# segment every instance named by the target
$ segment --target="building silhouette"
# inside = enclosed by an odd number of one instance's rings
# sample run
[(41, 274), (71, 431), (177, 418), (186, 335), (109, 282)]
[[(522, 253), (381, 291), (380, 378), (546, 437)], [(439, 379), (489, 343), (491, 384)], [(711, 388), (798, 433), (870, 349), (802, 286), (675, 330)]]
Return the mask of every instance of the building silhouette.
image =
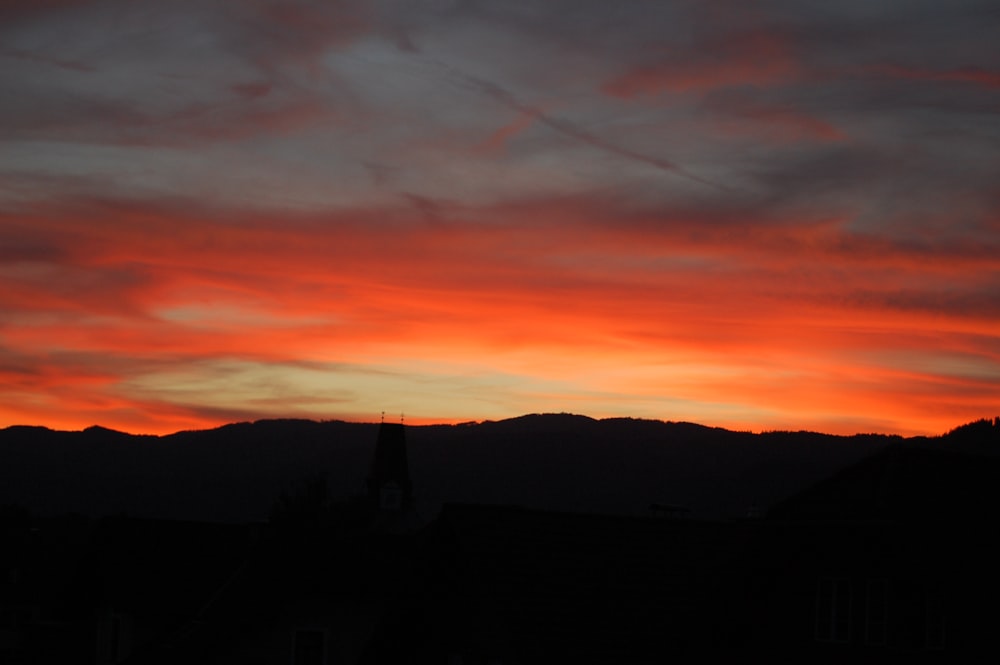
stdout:
[(371, 503), (377, 506), (380, 511), (391, 512), (404, 511), (412, 507), (412, 482), (409, 474), (404, 425), (382, 422), (379, 429), (375, 450), (366, 484), (368, 497)]

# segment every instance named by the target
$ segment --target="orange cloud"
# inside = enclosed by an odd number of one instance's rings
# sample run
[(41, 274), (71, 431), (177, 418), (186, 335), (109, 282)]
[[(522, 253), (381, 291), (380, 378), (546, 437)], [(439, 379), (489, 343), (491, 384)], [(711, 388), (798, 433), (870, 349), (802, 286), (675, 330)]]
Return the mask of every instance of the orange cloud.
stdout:
[[(983, 414), (1000, 394), (1000, 357), (994, 336), (1000, 311), (989, 305), (1000, 254), (957, 245), (916, 249), (892, 238), (853, 234), (842, 219), (745, 218), (737, 225), (726, 211), (642, 213), (609, 201), (553, 200), (454, 212), (460, 219), (427, 220), (403, 209), (349, 210), (331, 213), (265, 213), (97, 203), (75, 208), (48, 207), (3, 223), (25, 238), (55, 242), (31, 261), (6, 260), (0, 270), (18, 285), (0, 296), (8, 323), (0, 332), (6, 365), (3, 422), (68, 422), (157, 431), (214, 424), (239, 414), (332, 417), (378, 411), (388, 393), (446, 419), (492, 418), (571, 405), (599, 417), (619, 414), (629, 404), (646, 404), (638, 415), (682, 420), (702, 412), (714, 424), (754, 428), (821, 428), (844, 432), (864, 422), (901, 432), (938, 432)], [(316, 392), (294, 387), (316, 380)]]

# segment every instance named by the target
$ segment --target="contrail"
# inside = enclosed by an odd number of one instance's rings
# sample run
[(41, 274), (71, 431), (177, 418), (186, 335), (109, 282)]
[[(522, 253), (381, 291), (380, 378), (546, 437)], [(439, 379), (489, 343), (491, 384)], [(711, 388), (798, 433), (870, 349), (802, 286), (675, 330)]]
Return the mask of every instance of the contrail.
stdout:
[(533, 116), (539, 122), (564, 135), (615, 155), (643, 163), (705, 185), (724, 190), (729, 189), (721, 184), (699, 176), (672, 161), (634, 151), (607, 141), (589, 132), (566, 120), (550, 116), (541, 109), (522, 102), (506, 89), (490, 81), (467, 74), (445, 63), (435, 62), (436, 65), (444, 69), (455, 79), (467, 87), (470, 87), (491, 97), (502, 104), (514, 110)]

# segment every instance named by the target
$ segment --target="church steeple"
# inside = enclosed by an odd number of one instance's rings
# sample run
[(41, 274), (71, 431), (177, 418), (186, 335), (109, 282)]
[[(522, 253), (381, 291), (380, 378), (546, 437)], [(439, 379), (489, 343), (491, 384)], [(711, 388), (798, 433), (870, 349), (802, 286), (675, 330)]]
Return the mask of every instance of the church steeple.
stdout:
[(368, 499), (382, 511), (394, 512), (408, 509), (412, 501), (412, 484), (409, 474), (405, 438), (404, 424), (387, 423), (383, 421), (380, 425), (375, 451), (367, 481)]

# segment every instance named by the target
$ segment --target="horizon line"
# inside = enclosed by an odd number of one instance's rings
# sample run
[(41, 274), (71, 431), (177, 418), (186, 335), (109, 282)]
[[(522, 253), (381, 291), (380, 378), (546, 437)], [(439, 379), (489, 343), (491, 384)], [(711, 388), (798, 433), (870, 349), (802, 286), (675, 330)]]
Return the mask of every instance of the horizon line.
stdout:
[[(712, 425), (693, 421), (631, 416), (617, 416), (595, 417), (584, 413), (564, 412), (531, 412), (499, 419), (464, 420), (450, 419), (416, 419), (409, 422), (389, 423), (413, 427), (446, 427), (473, 426), (517, 420), (527, 418), (560, 416), (586, 419), (596, 422), (619, 420), (644, 421), (669, 425), (689, 425), (739, 434), (759, 435), (789, 433), (804, 433), (846, 438), (857, 436), (881, 436), (905, 439), (942, 438), (964, 426), (981, 422), (1000, 423), (1000, 416), (989, 417), (985, 416), (956, 425), (947, 431), (935, 434), (915, 434), (905, 435), (897, 432), (873, 431), (840, 434), (812, 429), (787, 429), (775, 428), (743, 429)], [(319, 418), (274, 416), (247, 420), (236, 420), (209, 427), (178, 430), (164, 433), (132, 432), (104, 426), (96, 423), (79, 429), (64, 429), (38, 424), (16, 423), (0, 427), (0, 432), (12, 429), (40, 429), (63, 433), (82, 433), (92, 430), (101, 430), (129, 436), (163, 438), (186, 433), (212, 431), (233, 426), (286, 421), (319, 423), (338, 423), (379, 426), (386, 423), (384, 419), (372, 421), (341, 418)]]

